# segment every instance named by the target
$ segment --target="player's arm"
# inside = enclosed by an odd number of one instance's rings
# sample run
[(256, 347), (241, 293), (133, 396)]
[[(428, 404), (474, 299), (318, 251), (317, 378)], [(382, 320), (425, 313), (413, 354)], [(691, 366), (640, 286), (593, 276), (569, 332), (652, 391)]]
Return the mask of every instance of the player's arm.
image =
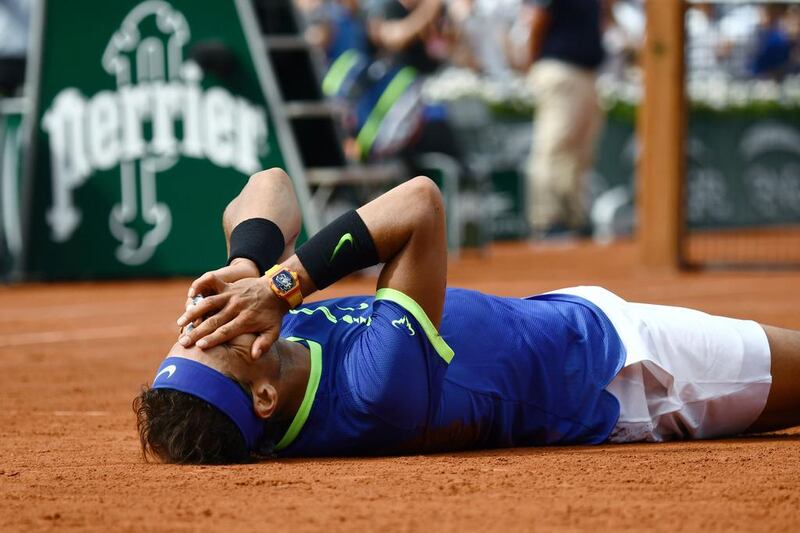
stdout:
[(258, 277), (275, 264), (284, 261), (294, 253), (295, 243), (301, 229), (301, 214), (290, 177), (282, 169), (274, 168), (253, 175), (236, 198), (231, 201), (224, 211), (222, 222), (229, 257), (227, 266), (206, 273), (191, 284), (189, 291), (189, 297), (199, 294), (198, 287), (205, 286), (214, 279), (229, 283), (250, 277)]
[[(429, 178), (417, 177), (395, 188), (354, 212), (345, 215), (318, 233), (281, 265), (298, 274), (302, 295), (307, 296), (352, 272), (379, 262), (385, 263), (379, 278), (378, 288), (389, 288), (400, 292), (417, 302), (434, 326), (438, 328), (443, 310), (447, 267), (444, 208), (439, 190)], [(288, 305), (273, 292), (267, 279), (262, 277), (227, 284), (215, 281), (197, 288), (205, 294), (215, 294), (186, 312), (179, 320), (179, 326), (203, 316), (210, 316), (201, 325), (180, 340), (185, 347), (196, 343), (203, 349), (214, 346), (243, 333), (260, 333), (253, 347), (253, 356), (257, 357), (271, 345), (278, 336), (282, 318), (288, 310)]]

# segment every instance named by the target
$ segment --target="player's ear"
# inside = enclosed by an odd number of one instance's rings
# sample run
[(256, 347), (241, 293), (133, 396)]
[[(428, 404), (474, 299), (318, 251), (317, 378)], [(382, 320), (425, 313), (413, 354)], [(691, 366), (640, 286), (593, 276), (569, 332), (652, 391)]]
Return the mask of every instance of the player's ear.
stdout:
[(268, 419), (273, 415), (278, 403), (278, 393), (276, 388), (267, 381), (264, 380), (259, 382), (254, 383), (252, 387), (252, 395), (254, 408), (258, 416), (263, 419)]

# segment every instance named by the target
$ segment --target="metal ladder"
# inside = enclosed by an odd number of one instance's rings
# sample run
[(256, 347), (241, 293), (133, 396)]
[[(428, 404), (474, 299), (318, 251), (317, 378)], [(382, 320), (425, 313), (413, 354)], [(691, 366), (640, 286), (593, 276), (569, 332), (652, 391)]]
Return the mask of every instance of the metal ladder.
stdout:
[[(348, 161), (342, 148), (346, 136), (340, 125), (340, 110), (323, 96), (321, 80), (326, 65), (321, 51), (307, 42), (303, 36), (304, 26), (291, 0), (252, 0), (259, 23), (267, 57), (276, 81), (273, 110), (279, 121), (284, 119), (290, 133), (288, 141), (296, 147), (306, 184), (312, 188), (310, 203), (318, 213), (324, 212), (335, 191), (341, 187), (360, 186), (384, 186), (411, 177), (406, 166), (398, 161), (375, 164), (357, 164)], [(444, 154), (426, 154), (422, 159), (442, 173), (442, 187), (447, 207), (448, 244), (451, 254), (458, 254), (461, 238), (458, 210), (459, 180), (457, 164)], [(309, 234), (317, 230), (307, 223)]]
[(362, 165), (348, 162), (342, 147), (346, 136), (342, 129), (338, 108), (322, 94), (321, 77), (326, 65), (321, 51), (307, 42), (303, 36), (304, 27), (300, 16), (296, 11), (291, 0), (253, 0), (265, 48), (265, 52), (276, 78), (275, 113), (284, 115), (292, 141), (296, 145), (306, 182), (312, 188), (311, 201), (319, 213), (323, 211), (337, 187), (357, 185), (377, 185), (402, 179), (405, 173), (405, 166), (398, 164)]

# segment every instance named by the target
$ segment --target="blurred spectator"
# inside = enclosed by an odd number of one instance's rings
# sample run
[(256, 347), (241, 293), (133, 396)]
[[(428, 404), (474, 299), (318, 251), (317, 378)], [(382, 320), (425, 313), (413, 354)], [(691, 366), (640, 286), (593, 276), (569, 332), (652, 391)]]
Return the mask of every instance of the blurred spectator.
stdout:
[(369, 54), (369, 42), (364, 21), (358, 0), (339, 0), (324, 2), (317, 0), (303, 0), (297, 3), (305, 19), (306, 25), (305, 37), (311, 43), (325, 50), (328, 61), (333, 61), (344, 53), (350, 51), (356, 51), (363, 54)]
[(721, 67), (725, 73), (734, 78), (748, 78), (750, 74), (749, 64), (754, 51), (759, 20), (759, 10), (757, 5), (744, 5), (728, 6), (720, 15), (718, 22), (720, 40), (718, 50), (718, 58)]
[(700, 3), (691, 5), (686, 14), (686, 62), (690, 76), (694, 73), (705, 75), (720, 68), (718, 58), (720, 52), (721, 38), (715, 6), (710, 3)]
[(793, 44), (788, 33), (783, 25), (785, 15), (787, 10), (785, 5), (773, 4), (768, 4), (761, 7), (761, 17), (757, 34), (755, 50), (750, 67), (751, 72), (754, 76), (781, 79), (788, 72), (789, 68)]
[(395, 63), (413, 67), (422, 74), (429, 74), (437, 70), (447, 56), (447, 47), (438, 31), (437, 24), (442, 14), (442, 0), (373, 0), (368, 11), (368, 27), (371, 40), (384, 56), (391, 57)]
[(644, 38), (645, 22), (643, 10), (640, 0), (632, 1), (618, 1), (606, 0), (602, 5), (604, 26), (603, 43), (607, 53), (606, 63), (603, 67), (604, 73), (610, 74), (615, 79), (624, 79), (628, 74), (628, 70), (632, 67), (637, 66), (638, 55)]
[[(368, 11), (368, 25), (369, 35), (380, 59), (387, 69), (398, 69), (402, 72), (413, 72), (417, 83), (421, 83), (424, 77), (433, 73), (445, 62), (449, 54), (450, 44), (442, 30), (443, 0), (373, 0)], [(461, 167), (462, 173), (466, 174), (462, 152), (447, 118), (447, 111), (443, 104), (424, 106), (422, 121), (418, 132), (403, 149), (401, 154), (417, 172), (417, 156), (424, 153), (436, 152), (451, 156)]]
[(534, 9), (530, 40), (530, 50), (533, 63), (529, 79), (536, 97), (536, 114), (531, 158), (528, 167), (528, 219), (535, 236), (543, 237), (582, 233), (587, 230), (587, 210), (585, 204), (587, 173), (592, 166), (595, 146), (603, 119), (595, 83), (597, 70), (604, 60), (601, 25), (601, 0), (525, 0)]
[(785, 27), (788, 34), (794, 45), (792, 53), (791, 64), (790, 70), (792, 74), (800, 74), (800, 5), (793, 5), (788, 8), (785, 20)]
[(28, 43), (28, 36), (30, 16), (30, 0), (0, 0), (0, 95), (12, 95), (23, 85), (25, 74), (25, 62)]
[(458, 33), (459, 41), (469, 52), (469, 61), (463, 62), (475, 70), (479, 70), (490, 78), (503, 80), (512, 77), (512, 72), (507, 53), (513, 45), (511, 32), (517, 17), (522, 0), (450, 0), (447, 5), (447, 12)]

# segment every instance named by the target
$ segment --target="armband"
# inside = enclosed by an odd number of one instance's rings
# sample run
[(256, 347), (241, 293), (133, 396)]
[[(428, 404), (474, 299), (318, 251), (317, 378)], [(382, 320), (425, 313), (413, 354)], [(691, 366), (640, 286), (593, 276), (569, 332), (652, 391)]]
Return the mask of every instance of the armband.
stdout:
[(360, 216), (355, 210), (351, 210), (340, 217), (313, 236), (296, 251), (297, 256), (318, 290), (321, 290), (350, 274), (378, 263), (379, 259), (371, 234)]
[(230, 239), (230, 254), (227, 265), (237, 258), (245, 258), (254, 262), (261, 274), (277, 262), (284, 251), (285, 241), (280, 228), (272, 221), (262, 218), (251, 218), (240, 223), (233, 229)]

